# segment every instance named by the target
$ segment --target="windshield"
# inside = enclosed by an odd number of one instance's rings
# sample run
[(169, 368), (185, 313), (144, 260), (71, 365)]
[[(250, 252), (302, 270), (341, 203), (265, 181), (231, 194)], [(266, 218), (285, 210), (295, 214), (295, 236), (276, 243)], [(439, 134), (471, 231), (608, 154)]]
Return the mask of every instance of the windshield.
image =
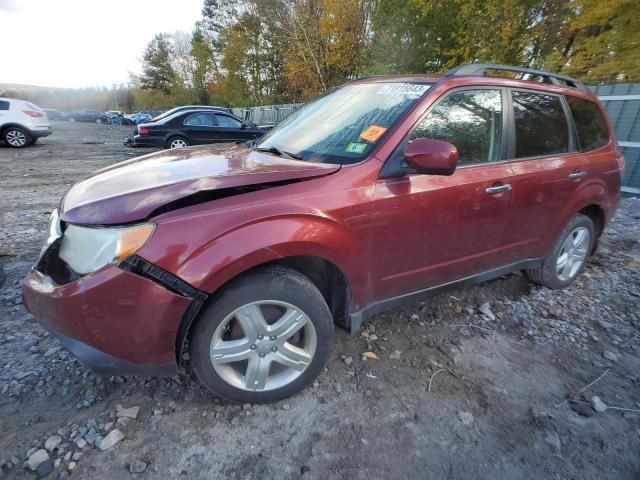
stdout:
[(367, 156), (390, 128), (394, 126), (428, 89), (430, 85), (419, 83), (370, 83), (347, 85), (329, 93), (296, 111), (263, 137), (255, 147), (264, 150), (280, 151), (305, 161), (326, 163), (345, 164), (357, 163)]

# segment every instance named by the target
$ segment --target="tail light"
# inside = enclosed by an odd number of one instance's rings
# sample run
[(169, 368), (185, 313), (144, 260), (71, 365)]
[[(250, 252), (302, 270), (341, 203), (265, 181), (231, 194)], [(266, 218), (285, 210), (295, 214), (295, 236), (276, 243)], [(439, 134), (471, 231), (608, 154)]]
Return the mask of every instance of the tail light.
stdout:
[(148, 128), (144, 127), (138, 127), (138, 133), (141, 135), (148, 135), (149, 133), (149, 132)]
[(45, 115), (41, 112), (29, 110), (26, 110), (22, 112), (34, 118), (42, 117)]

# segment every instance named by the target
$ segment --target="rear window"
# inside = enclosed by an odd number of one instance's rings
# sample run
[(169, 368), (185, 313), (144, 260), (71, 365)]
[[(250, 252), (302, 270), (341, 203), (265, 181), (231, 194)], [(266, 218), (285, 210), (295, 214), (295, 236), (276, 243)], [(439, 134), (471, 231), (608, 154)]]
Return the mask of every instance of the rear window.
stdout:
[(9, 110), (9, 103), (8, 101), (4, 101), (0, 100), (0, 110)]
[(577, 132), (578, 140), (581, 151), (588, 151), (596, 149), (606, 145), (609, 141), (609, 132), (606, 122), (598, 105), (590, 101), (574, 97), (567, 97), (567, 99)]
[(557, 154), (569, 152), (569, 133), (567, 120), (559, 96), (513, 90), (512, 94), (515, 119), (516, 141), (516, 158), (522, 158)]

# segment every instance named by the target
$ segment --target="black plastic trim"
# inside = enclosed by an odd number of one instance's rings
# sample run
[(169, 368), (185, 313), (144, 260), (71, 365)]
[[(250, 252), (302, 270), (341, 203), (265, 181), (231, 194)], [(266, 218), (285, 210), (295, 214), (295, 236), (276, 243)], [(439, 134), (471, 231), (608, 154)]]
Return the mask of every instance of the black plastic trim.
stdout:
[(198, 301), (203, 302), (209, 297), (206, 293), (199, 290), (190, 285), (179, 278), (149, 262), (138, 255), (134, 254), (121, 262), (120, 266), (123, 270), (128, 271), (153, 280), (169, 290), (182, 296), (190, 298)]
[(505, 71), (528, 74), (543, 78), (545, 83), (563, 87), (565, 86), (559, 80), (564, 81), (567, 86), (583, 91), (589, 91), (583, 84), (574, 78), (567, 76), (530, 68), (496, 64), (488, 64), (476, 63), (474, 64), (468, 64), (459, 66), (448, 71), (443, 75), (446, 77), (471, 75), (484, 76), (487, 70)]
[(93, 347), (85, 343), (60, 333), (46, 325), (45, 326), (50, 332), (57, 337), (61, 344), (75, 355), (83, 364), (99, 374), (116, 375), (138, 375), (162, 377), (172, 376), (178, 373), (177, 362), (159, 365), (151, 365), (135, 364), (115, 357)]
[(34, 268), (38, 271), (48, 276), (58, 285), (65, 285), (81, 278), (84, 276), (76, 272), (60, 258), (59, 254), (62, 238), (60, 237), (53, 242), (47, 247), (38, 260)]
[(369, 305), (360, 311), (351, 313), (348, 317), (346, 328), (351, 333), (357, 332), (361, 327), (362, 323), (368, 318), (372, 316), (405, 306), (405, 305), (418, 302), (450, 290), (473, 285), (487, 281), (515, 271), (535, 267), (541, 263), (543, 259), (529, 259), (524, 261), (508, 265), (456, 280), (450, 282), (394, 297), (377, 301)]

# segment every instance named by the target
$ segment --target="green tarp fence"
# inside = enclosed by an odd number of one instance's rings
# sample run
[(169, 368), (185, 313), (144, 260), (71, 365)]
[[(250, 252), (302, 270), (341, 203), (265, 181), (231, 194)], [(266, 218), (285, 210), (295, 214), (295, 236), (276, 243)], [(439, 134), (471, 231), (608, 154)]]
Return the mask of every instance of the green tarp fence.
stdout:
[(640, 194), (640, 84), (630, 84), (603, 85), (589, 87), (599, 98), (605, 106), (616, 133), (617, 139), (626, 161), (623, 177), (623, 190), (629, 193)]

